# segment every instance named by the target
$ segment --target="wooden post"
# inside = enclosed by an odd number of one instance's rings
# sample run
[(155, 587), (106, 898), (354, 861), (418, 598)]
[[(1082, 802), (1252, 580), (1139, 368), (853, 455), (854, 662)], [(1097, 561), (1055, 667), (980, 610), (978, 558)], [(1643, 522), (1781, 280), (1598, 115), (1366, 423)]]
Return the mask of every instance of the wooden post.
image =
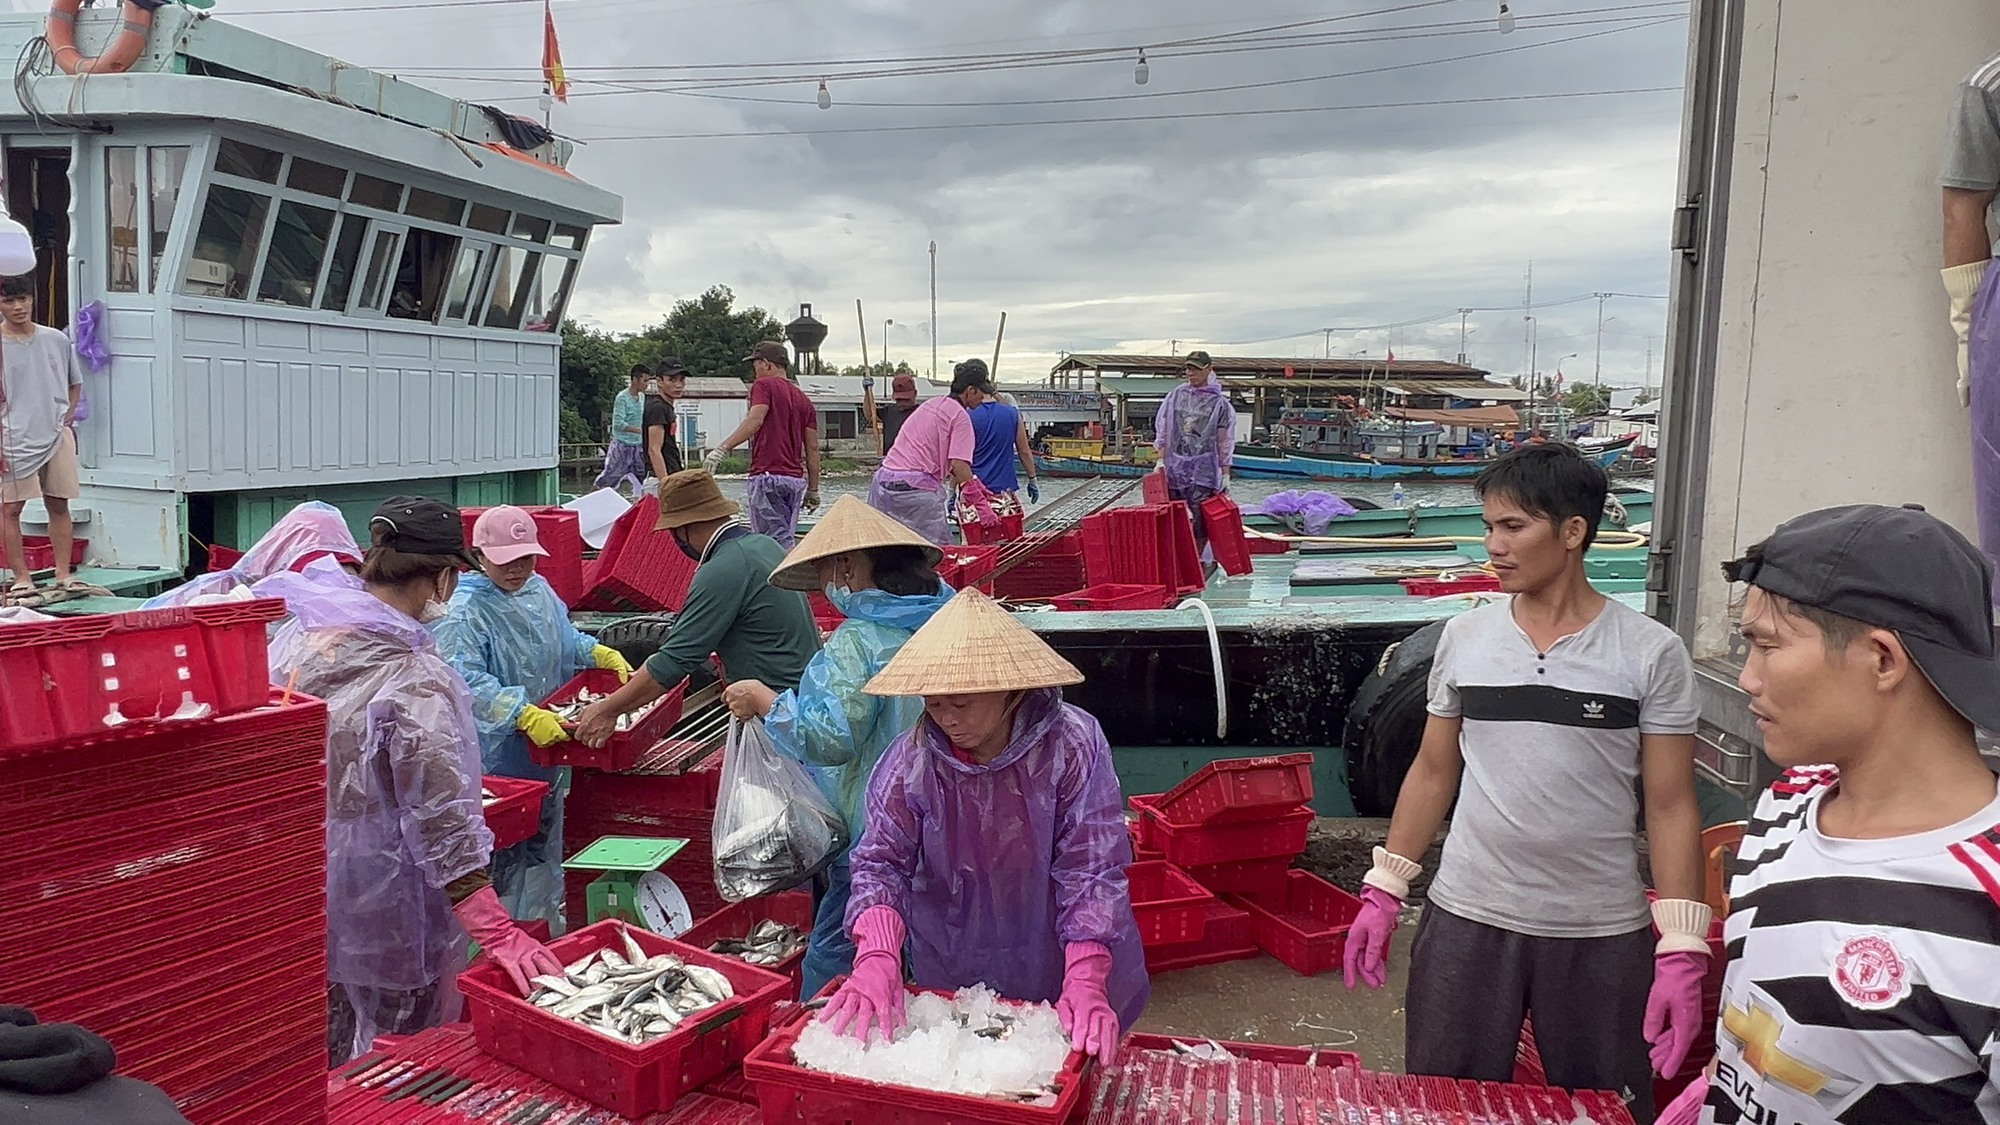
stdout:
[(1004, 335), (1007, 314), (1003, 311), (1000, 315), (998, 330), (996, 334), (996, 341), (993, 362), (989, 373), (997, 385), (998, 377), (998, 368), (1001, 351), (1001, 346)]

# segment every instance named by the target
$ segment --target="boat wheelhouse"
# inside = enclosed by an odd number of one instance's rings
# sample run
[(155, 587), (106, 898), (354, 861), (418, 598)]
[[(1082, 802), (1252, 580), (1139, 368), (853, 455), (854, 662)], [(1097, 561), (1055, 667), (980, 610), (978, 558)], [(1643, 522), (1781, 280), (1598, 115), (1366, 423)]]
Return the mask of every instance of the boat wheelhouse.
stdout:
[[(37, 241), (38, 318), (110, 353), (102, 369), (84, 366), (90, 415), (78, 428), (84, 485), (78, 528), (94, 557), (112, 566), (182, 570), (206, 543), (247, 546), (283, 511), (308, 498), (338, 504), (356, 521), (387, 495), (421, 492), (464, 505), (556, 499), (559, 333), (563, 308), (595, 225), (619, 221), (622, 201), (566, 171), (573, 146), (535, 124), (287, 44), (171, 3), (156, 9), (138, 55), (122, 73), (67, 73), (47, 38), (68, 26), (60, 16), (0, 15), (0, 47), (21, 60), (12, 92), (0, 96), (6, 204)], [(73, 35), (85, 62), (126, 35), (133, 4), (77, 13)]]

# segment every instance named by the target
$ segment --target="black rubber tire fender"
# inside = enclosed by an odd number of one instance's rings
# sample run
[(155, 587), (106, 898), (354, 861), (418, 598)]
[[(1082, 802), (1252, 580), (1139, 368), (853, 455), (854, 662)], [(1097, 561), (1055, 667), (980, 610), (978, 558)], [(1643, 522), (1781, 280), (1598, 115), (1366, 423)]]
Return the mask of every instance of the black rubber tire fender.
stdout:
[(598, 630), (597, 638), (600, 643), (619, 651), (635, 668), (658, 652), (665, 644), (675, 619), (673, 614), (649, 614), (624, 618), (608, 623)]
[(1427, 718), (1428, 677), (1445, 623), (1441, 621), (1424, 626), (1401, 641), (1388, 647), (1355, 693), (1346, 718), (1344, 742), (1347, 751), (1350, 790), (1359, 814), (1382, 817), (1392, 814), (1403, 779), (1416, 757)]

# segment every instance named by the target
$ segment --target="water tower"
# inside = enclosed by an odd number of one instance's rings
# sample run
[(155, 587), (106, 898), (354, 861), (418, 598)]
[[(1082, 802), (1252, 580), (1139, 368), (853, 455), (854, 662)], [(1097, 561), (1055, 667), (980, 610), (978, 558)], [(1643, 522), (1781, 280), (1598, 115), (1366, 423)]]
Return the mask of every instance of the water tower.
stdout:
[(801, 303), (799, 317), (785, 326), (785, 336), (795, 350), (794, 372), (798, 378), (817, 377), (822, 373), (819, 350), (828, 333), (827, 326), (813, 317), (811, 303)]

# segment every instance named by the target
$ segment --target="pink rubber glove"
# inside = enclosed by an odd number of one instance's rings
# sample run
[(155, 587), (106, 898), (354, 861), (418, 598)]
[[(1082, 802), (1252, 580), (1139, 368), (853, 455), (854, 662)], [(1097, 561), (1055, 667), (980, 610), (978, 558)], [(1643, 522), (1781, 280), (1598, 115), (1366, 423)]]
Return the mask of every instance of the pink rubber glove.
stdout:
[(1347, 989), (1354, 989), (1358, 977), (1372, 989), (1380, 989), (1387, 981), (1387, 952), (1390, 939), (1397, 925), (1403, 901), (1387, 891), (1372, 885), (1364, 885), (1361, 892), (1362, 908), (1346, 937), (1344, 960), (1344, 978)]
[(1655, 1072), (1663, 1077), (1675, 1076), (1683, 1064), (1701, 1023), (1701, 986), (1709, 966), (1709, 956), (1690, 952), (1672, 952), (1656, 956), (1655, 980), (1648, 996), (1643, 1034), (1651, 1045), (1650, 1059)]
[(482, 951), (505, 970), (520, 993), (525, 996), (531, 992), (531, 979), (541, 975), (562, 976), (563, 962), (540, 943), (523, 931), (509, 916), (492, 887), (488, 885), (455, 906), (454, 914), (467, 932), (481, 947)]
[(1107, 984), (1112, 965), (1112, 954), (1108, 947), (1094, 942), (1075, 942), (1066, 944), (1064, 984), (1056, 1009), (1059, 1021), (1074, 1048), (1095, 1057), (1105, 1067), (1115, 1065), (1122, 1031), (1118, 1017), (1108, 1001)]
[(1709, 1080), (1705, 1074), (1698, 1074), (1678, 1096), (1657, 1114), (1654, 1125), (1698, 1125), (1702, 1109), (1705, 1103), (1709, 1087)]
[(891, 1038), (905, 1025), (905, 991), (900, 958), (905, 936), (905, 922), (891, 906), (877, 904), (864, 911), (856, 920), (853, 934), (857, 949), (853, 971), (826, 1007), (821, 1017), (833, 1031), (867, 1041), (871, 1024), (879, 1027), (884, 1038)]
[(961, 488), (961, 497), (965, 503), (973, 508), (981, 525), (989, 527), (997, 525), (1000, 520), (993, 506), (995, 498), (992, 492), (976, 477), (967, 481)]

